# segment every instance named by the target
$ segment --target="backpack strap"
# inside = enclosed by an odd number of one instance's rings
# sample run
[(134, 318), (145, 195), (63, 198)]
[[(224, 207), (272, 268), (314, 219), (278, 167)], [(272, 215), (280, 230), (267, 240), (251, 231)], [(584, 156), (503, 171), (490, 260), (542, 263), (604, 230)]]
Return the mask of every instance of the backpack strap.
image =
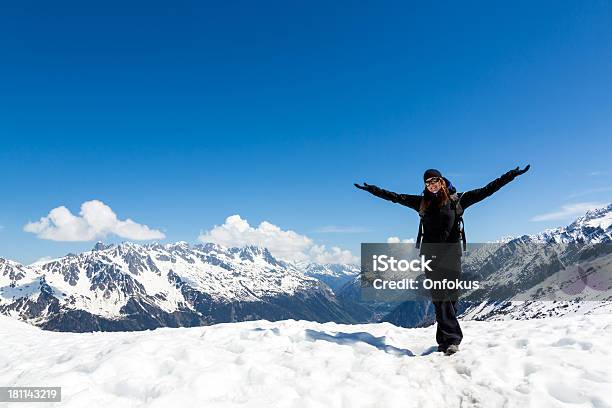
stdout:
[(421, 218), (419, 225), (419, 228), (417, 236), (415, 248), (418, 249), (420, 248), (421, 241), (422, 239), (424, 226), (423, 228), (423, 222)]
[(419, 250), (421, 243), (424, 230), (423, 221), (424, 213), (424, 209), (422, 209), (420, 205), (419, 208), (419, 213), (420, 221), (418, 229), (418, 232), (416, 240), (415, 248)]
[(460, 198), (456, 192), (450, 196), (451, 201), (454, 205), (456, 221), (458, 225), (459, 230), (462, 242), (463, 251), (467, 251), (466, 238), (464, 227), (464, 222), (462, 216), (464, 211), (460, 203)]

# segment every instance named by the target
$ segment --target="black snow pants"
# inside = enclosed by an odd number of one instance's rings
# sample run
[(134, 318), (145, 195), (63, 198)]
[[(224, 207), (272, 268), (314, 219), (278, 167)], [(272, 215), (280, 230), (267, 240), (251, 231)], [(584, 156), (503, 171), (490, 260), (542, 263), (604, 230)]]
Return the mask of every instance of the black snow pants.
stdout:
[(426, 278), (431, 279), (434, 283), (440, 285), (429, 290), (435, 310), (437, 326), (436, 337), (437, 344), (442, 348), (446, 348), (452, 344), (459, 345), (463, 337), (462, 331), (457, 316), (457, 305), (459, 294), (459, 290), (455, 288), (451, 290), (448, 286), (441, 288), (443, 280), (455, 282), (460, 279), (461, 267), (461, 250), (457, 251), (457, 245), (452, 245), (439, 244), (434, 246), (435, 250), (430, 252), (428, 256), (433, 256), (433, 260), (430, 265), (433, 270), (426, 273)]
[(436, 335), (436, 340), (439, 346), (444, 349), (453, 344), (458, 345), (461, 343), (463, 336), (459, 322), (456, 316), (456, 301), (433, 301), (436, 317), (437, 326)]

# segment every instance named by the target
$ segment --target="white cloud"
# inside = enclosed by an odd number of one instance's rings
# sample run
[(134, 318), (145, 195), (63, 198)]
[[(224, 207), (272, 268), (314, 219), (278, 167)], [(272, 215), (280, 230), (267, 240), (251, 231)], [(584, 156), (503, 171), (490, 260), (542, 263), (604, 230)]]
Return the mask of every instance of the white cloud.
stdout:
[(395, 237), (391, 237), (387, 238), (387, 243), (415, 243), (415, 239), (414, 238), (410, 238), (401, 240), (399, 239), (401, 238), (393, 236)]
[(52, 260), (53, 258), (49, 256), (44, 256), (40, 258), (33, 263), (34, 264), (40, 263), (44, 263)]
[(56, 241), (88, 241), (104, 237), (110, 234), (133, 240), (148, 240), (165, 238), (165, 234), (158, 230), (151, 229), (145, 225), (139, 224), (129, 219), (119, 220), (111, 208), (99, 200), (93, 200), (82, 203), (79, 215), (75, 216), (64, 205), (51, 210), (48, 215), (35, 222), (30, 222), (23, 227), (24, 231), (36, 234), (38, 238)]
[(308, 253), (312, 261), (319, 263), (343, 263), (345, 264), (350, 263), (355, 264), (359, 263), (359, 258), (355, 256), (348, 250), (343, 250), (336, 246), (331, 247), (330, 251), (326, 250), (325, 245), (315, 245), (309, 249)]
[(318, 233), (362, 233), (368, 231), (365, 228), (356, 226), (343, 226), (330, 225), (326, 226), (320, 227), (312, 231)]
[(329, 250), (323, 245), (316, 245), (313, 240), (308, 237), (289, 230), (283, 230), (277, 226), (266, 221), (261, 222), (257, 227), (250, 226), (247, 220), (243, 219), (238, 214), (227, 217), (224, 224), (215, 226), (210, 231), (202, 232), (198, 239), (203, 242), (211, 242), (230, 247), (236, 246), (253, 245), (267, 248), (276, 257), (284, 260), (307, 261), (326, 263), (358, 263), (359, 258), (354, 256), (351, 252), (334, 246)]
[(595, 193), (603, 192), (612, 191), (612, 187), (601, 187), (599, 188), (595, 188), (584, 190), (580, 192), (573, 193), (567, 196), (567, 198), (575, 198), (577, 197)]
[(537, 221), (560, 220), (566, 219), (570, 217), (580, 216), (590, 210), (603, 207), (607, 206), (605, 203), (591, 202), (581, 202), (583, 203), (578, 203), (566, 205), (562, 205), (560, 210), (555, 211), (543, 214), (537, 215), (531, 218), (531, 221)]

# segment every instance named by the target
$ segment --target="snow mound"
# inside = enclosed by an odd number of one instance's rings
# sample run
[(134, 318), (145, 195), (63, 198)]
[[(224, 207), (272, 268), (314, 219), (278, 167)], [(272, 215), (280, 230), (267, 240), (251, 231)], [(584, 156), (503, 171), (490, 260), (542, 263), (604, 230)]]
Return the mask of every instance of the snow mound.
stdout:
[[(162, 328), (151, 331), (130, 332), (61, 333), (45, 331), (7, 317), (0, 317), (0, 384), (7, 386), (62, 386), (62, 402), (56, 406), (87, 408), (112, 406), (149, 407), (185, 406), (232, 407), (438, 407), (612, 406), (612, 315), (589, 315), (521, 321), (463, 321), (464, 341), (458, 354), (447, 358), (434, 350), (435, 327), (406, 329), (387, 323), (349, 325), (290, 320), (272, 322), (260, 320), (190, 328)], [(24, 407), (23, 402), (5, 406)]]

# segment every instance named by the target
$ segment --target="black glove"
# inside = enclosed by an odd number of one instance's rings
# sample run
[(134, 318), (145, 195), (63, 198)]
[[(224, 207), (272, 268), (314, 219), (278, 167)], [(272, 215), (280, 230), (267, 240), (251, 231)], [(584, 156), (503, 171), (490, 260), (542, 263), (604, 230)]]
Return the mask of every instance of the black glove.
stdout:
[(356, 183), (354, 183), (355, 187), (356, 187), (363, 190), (368, 191), (369, 191), (370, 187), (372, 186), (364, 182), (362, 186)]
[(530, 167), (529, 163), (524, 169), (520, 170), (518, 166), (514, 169), (509, 172), (512, 176), (513, 178), (519, 175), (521, 175), (528, 171)]

